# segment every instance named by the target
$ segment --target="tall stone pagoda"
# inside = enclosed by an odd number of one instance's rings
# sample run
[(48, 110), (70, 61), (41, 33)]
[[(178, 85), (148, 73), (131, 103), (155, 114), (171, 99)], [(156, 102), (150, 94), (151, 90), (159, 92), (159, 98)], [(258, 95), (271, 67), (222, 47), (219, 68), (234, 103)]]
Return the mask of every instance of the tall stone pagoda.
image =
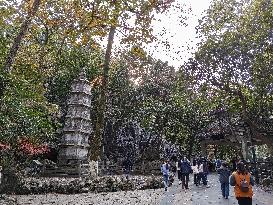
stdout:
[(71, 88), (71, 93), (69, 99), (67, 103), (68, 107), (67, 114), (65, 118), (65, 124), (63, 130), (63, 135), (61, 140), (59, 153), (58, 158), (58, 164), (57, 162), (59, 173), (61, 173), (69, 175), (77, 175), (81, 176), (88, 173), (88, 157), (89, 145), (88, 140), (92, 130), (91, 122), (90, 118), (91, 98), (91, 86), (88, 80), (86, 79), (84, 70), (82, 71), (77, 79), (73, 81)]

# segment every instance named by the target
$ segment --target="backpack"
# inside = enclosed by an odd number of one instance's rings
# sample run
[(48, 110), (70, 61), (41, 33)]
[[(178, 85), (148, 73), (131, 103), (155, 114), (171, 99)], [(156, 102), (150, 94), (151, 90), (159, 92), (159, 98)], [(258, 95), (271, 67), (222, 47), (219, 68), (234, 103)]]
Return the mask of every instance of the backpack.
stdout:
[(248, 192), (250, 188), (249, 189), (249, 184), (246, 180), (246, 176), (245, 176), (243, 181), (242, 181), (240, 185), (240, 189), (243, 193), (247, 193)]

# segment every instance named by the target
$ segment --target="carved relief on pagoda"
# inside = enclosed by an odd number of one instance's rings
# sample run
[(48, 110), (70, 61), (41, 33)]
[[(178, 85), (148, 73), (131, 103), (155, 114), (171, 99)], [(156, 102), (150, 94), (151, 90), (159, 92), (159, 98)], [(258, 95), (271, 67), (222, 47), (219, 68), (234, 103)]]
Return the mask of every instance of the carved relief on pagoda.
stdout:
[(91, 87), (88, 82), (88, 80), (86, 83), (86, 80), (80, 79), (76, 81), (75, 81), (74, 85), (73, 83), (71, 89), (71, 93), (85, 93), (89, 95), (91, 95)]
[(68, 105), (84, 105), (88, 107), (91, 107), (91, 100), (90, 96), (84, 93), (72, 93), (69, 100), (68, 101)]

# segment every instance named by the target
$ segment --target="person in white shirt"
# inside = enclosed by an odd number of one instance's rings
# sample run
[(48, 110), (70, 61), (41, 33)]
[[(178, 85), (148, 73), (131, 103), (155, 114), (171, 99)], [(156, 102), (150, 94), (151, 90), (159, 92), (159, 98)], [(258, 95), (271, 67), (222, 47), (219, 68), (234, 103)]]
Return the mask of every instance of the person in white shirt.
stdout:
[(199, 172), (198, 165), (196, 164), (192, 166), (192, 168), (194, 176), (194, 183), (197, 187), (198, 185), (198, 176)]
[(179, 185), (181, 182), (181, 167), (180, 169), (181, 165), (181, 160), (179, 157), (178, 160), (176, 162), (177, 176), (178, 174)]
[(195, 167), (196, 175), (196, 184), (195, 182), (196, 186), (198, 186), (200, 185), (201, 178), (202, 180), (203, 169), (203, 165), (200, 161), (199, 159), (196, 164), (196, 169)]

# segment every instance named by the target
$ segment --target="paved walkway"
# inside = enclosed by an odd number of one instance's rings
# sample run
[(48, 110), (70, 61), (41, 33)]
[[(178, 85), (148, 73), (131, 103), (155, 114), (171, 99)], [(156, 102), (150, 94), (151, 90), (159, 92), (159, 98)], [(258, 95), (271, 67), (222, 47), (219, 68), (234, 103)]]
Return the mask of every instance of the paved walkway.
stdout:
[[(94, 205), (163, 205), (236, 205), (237, 202), (233, 194), (233, 189), (231, 186), (230, 193), (231, 195), (229, 199), (223, 199), (220, 190), (220, 186), (217, 175), (209, 175), (208, 177), (210, 188), (202, 187), (204, 186), (196, 187), (193, 183), (193, 179), (191, 178), (189, 190), (183, 190), (176, 179), (172, 187), (170, 187), (166, 193), (164, 189), (150, 190), (144, 190), (123, 192), (101, 193), (97, 194), (91, 193), (84, 194), (66, 195), (55, 194), (22, 196), (17, 196), (18, 204), (23, 205)], [(254, 189), (254, 196), (253, 205), (273, 205), (273, 195), (265, 192), (256, 187)]]
[[(189, 190), (183, 190), (176, 180), (173, 186), (168, 190), (163, 198), (160, 203), (160, 205), (199, 205), (236, 205), (237, 201), (234, 196), (233, 187), (230, 187), (230, 195), (229, 199), (224, 199), (221, 195), (220, 186), (217, 175), (213, 174), (208, 176), (209, 184), (209, 188), (202, 186), (196, 187), (191, 180)], [(273, 195), (265, 192), (258, 188), (254, 187), (253, 205), (273, 205)]]

